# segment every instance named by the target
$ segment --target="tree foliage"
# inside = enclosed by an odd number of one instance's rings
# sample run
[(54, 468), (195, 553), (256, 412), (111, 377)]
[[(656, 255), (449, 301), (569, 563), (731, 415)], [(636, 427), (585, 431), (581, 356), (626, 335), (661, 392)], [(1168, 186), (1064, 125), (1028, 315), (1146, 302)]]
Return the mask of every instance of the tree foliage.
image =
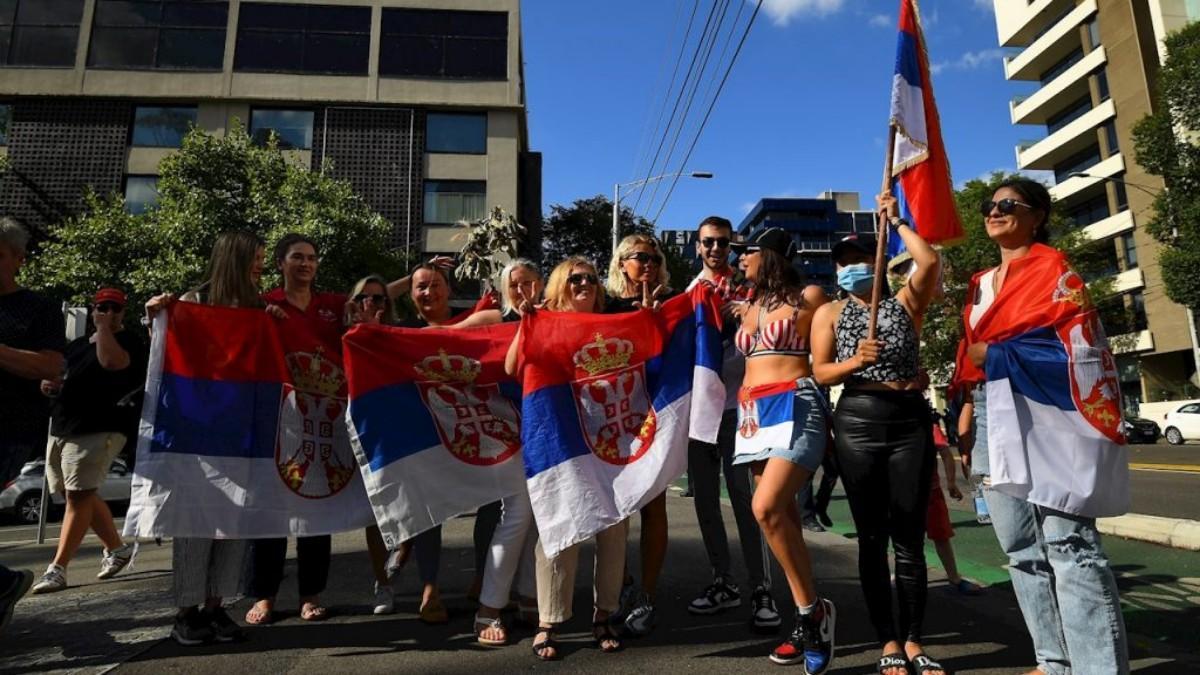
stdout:
[(1166, 295), (1172, 300), (1194, 310), (1200, 310), (1200, 252), (1200, 151), (1200, 23), (1193, 23), (1165, 39), (1167, 59), (1160, 73), (1155, 111), (1138, 122), (1133, 131), (1136, 160), (1147, 172), (1162, 177), (1167, 188), (1155, 197), (1155, 217), (1145, 225), (1146, 231), (1165, 245), (1158, 253)]
[[(78, 305), (85, 303), (99, 285), (120, 285), (136, 304), (161, 291), (181, 292), (198, 284), (204, 279), (212, 244), (219, 232), (242, 227), (263, 236), (269, 247), (285, 233), (295, 231), (307, 235), (317, 243), (322, 256), (318, 282), (322, 288), (348, 290), (355, 280), (373, 271), (392, 278), (404, 268), (403, 257), (385, 248), (391, 225), (357, 196), (348, 182), (336, 180), (291, 161), (278, 149), (274, 136), (265, 148), (255, 145), (240, 125), (234, 124), (223, 138), (195, 129), (184, 138), (181, 149), (163, 160), (159, 168), (158, 205), (142, 214), (127, 214), (121, 196), (86, 195), (84, 212), (52, 227), (39, 255), (25, 268), (23, 282)], [(280, 284), (279, 272), (268, 262), (264, 271), (264, 288)]]
[(465, 242), (460, 252), (458, 264), (453, 272), (459, 281), (473, 281), (481, 283), (491, 283), (496, 275), (500, 273), (506, 261), (517, 256), (519, 246), (526, 228), (518, 223), (515, 218), (496, 205), (488, 215), (472, 223), (461, 223), (467, 230), (465, 234)]
[[(602, 194), (589, 198), (577, 199), (570, 206), (551, 205), (549, 216), (543, 220), (542, 234), (543, 262), (548, 270), (568, 256), (581, 255), (594, 261), (602, 275), (607, 268), (612, 253), (612, 201)], [(636, 215), (627, 206), (622, 206), (619, 215), (620, 237), (635, 233), (654, 234), (654, 227), (648, 220)]]

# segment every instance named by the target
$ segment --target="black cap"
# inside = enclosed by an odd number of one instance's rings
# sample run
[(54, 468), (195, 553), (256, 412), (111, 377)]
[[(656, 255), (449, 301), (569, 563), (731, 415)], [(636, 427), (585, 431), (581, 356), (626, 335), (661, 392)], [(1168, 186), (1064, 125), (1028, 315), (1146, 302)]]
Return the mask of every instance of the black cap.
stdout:
[(791, 261), (796, 252), (796, 245), (791, 235), (781, 228), (777, 227), (771, 227), (759, 231), (753, 235), (745, 242), (736, 242), (729, 244), (735, 253), (753, 252), (765, 249), (773, 251)]
[(875, 237), (870, 235), (864, 235), (852, 234), (845, 237), (832, 246), (831, 255), (834, 262), (840, 259), (847, 253), (851, 251), (855, 251), (863, 253), (874, 258), (877, 248), (877, 242)]

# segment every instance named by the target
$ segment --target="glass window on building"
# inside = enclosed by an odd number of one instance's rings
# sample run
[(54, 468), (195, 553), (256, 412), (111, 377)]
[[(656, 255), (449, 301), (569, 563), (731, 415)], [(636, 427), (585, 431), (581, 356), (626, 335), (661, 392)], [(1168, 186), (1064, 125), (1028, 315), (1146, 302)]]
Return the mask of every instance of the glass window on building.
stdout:
[(367, 75), (368, 71), (371, 19), (371, 8), (322, 5), (305, 5), (242, 3), (240, 7), (234, 69), (245, 72), (276, 72), (339, 75)]
[(503, 12), (461, 11), (383, 8), (379, 71), (384, 76), (503, 80), (508, 78), (508, 14)]
[(1048, 134), (1052, 134), (1084, 115), (1092, 109), (1090, 97), (1086, 96), (1077, 101), (1068, 108), (1060, 113), (1048, 118), (1046, 124)]
[(0, 65), (14, 66), (57, 67), (69, 68), (74, 67), (84, 0), (1, 0), (0, 5)]
[(229, 0), (97, 0), (88, 56), (88, 66), (92, 68), (220, 71), (223, 66)]
[(1146, 313), (1144, 296), (1142, 291), (1135, 291), (1129, 294), (1130, 302), (1131, 326), (1134, 331), (1141, 331), (1148, 329), (1148, 321)]
[(1103, 126), (1107, 147), (1108, 157), (1114, 155), (1120, 152), (1119, 147), (1117, 133), (1114, 120), (1110, 120)]
[(426, 152), (438, 153), (487, 154), (487, 114), (429, 113), (426, 117)]
[(1092, 50), (1099, 48), (1101, 45), (1100, 33), (1098, 23), (1098, 18), (1094, 17), (1087, 23), (1089, 46)]
[(1086, 172), (1090, 168), (1101, 161), (1099, 143), (1079, 152), (1053, 167), (1056, 183), (1060, 183), (1071, 178), (1074, 173)]
[(1096, 72), (1096, 78), (1099, 100), (1100, 102), (1104, 102), (1110, 98), (1110, 92), (1106, 73), (1106, 69), (1103, 67)]
[(1133, 269), (1138, 267), (1137, 250), (1136, 243), (1132, 232), (1127, 232), (1121, 236), (1123, 255), (1126, 269)]
[(486, 183), (482, 181), (426, 181), (424, 191), (424, 222), (428, 224), (450, 224), (465, 221), (471, 222), (486, 216)]
[(0, 146), (4, 146), (8, 145), (8, 137), (12, 111), (12, 106), (8, 104), (0, 104)]
[(158, 176), (151, 176), (128, 175), (125, 180), (124, 200), (126, 211), (132, 214), (141, 214), (157, 205), (159, 197), (157, 190)]
[(250, 133), (255, 143), (265, 146), (272, 131), (277, 136), (278, 148), (311, 150), (313, 133), (314, 111), (305, 110), (252, 109), (251, 115)]
[(131, 144), (136, 147), (150, 147), (177, 148), (181, 146), (183, 138), (197, 122), (197, 107), (144, 107), (138, 106), (135, 110)]
[(1074, 229), (1087, 226), (1100, 221), (1110, 216), (1107, 195), (1102, 192), (1097, 196), (1092, 198), (1066, 212), (1064, 216)]
[[(1124, 183), (1114, 181), (1113, 185), (1116, 199), (1116, 203), (1118, 212), (1122, 212), (1128, 209), (1128, 201), (1126, 189)], [(1118, 179), (1123, 180), (1124, 173), (1118, 177)]]

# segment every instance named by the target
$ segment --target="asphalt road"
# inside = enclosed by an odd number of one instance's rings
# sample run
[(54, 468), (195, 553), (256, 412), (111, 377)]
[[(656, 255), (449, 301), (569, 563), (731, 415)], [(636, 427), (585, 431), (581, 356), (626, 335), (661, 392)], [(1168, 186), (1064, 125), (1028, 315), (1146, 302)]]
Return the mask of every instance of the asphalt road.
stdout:
[(1161, 442), (1155, 445), (1132, 445), (1130, 449), (1132, 513), (1200, 520), (1200, 462), (1200, 444), (1189, 444), (1174, 446)]

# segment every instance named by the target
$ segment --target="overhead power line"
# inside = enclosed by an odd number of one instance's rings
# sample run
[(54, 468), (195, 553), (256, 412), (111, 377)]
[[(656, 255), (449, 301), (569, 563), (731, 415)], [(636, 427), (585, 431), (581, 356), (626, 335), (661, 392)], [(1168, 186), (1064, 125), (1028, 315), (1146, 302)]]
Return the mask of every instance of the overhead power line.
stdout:
[[(630, 177), (633, 178), (640, 174), (643, 163), (648, 157), (652, 139), (657, 133), (662, 122), (670, 92), (674, 87), (683, 55), (699, 5), (699, 0), (693, 0), (693, 7), (681, 42), (668, 85), (664, 89), (662, 85), (669, 62), (668, 56), (671, 50), (672, 40), (664, 41), (663, 61), (653, 94), (648, 99), (661, 94), (662, 102), (656, 118), (653, 114), (653, 105), (648, 106), (646, 117), (643, 123), (636, 154)], [(672, 26), (678, 24), (682, 9), (682, 0), (677, 0)], [(655, 124), (651, 130), (651, 121)]]

